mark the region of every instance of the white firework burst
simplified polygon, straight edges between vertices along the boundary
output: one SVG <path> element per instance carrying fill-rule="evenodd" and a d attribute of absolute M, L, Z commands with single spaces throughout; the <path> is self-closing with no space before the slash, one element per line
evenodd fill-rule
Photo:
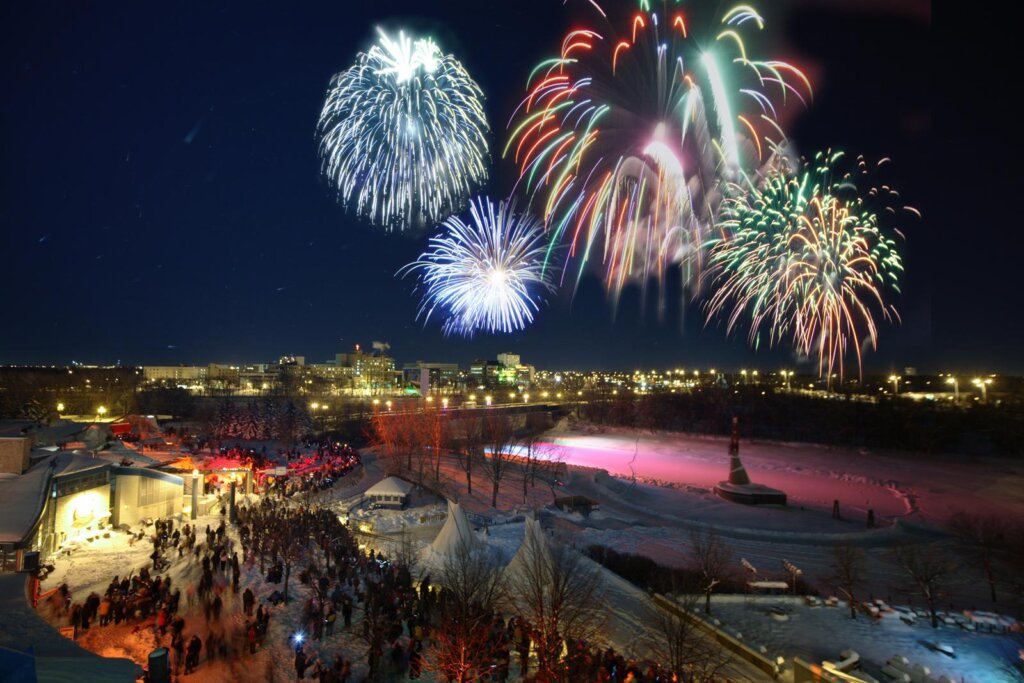
<path fill-rule="evenodd" d="M 510 333 L 523 329 L 532 322 L 542 300 L 540 295 L 554 291 L 545 237 L 539 222 L 528 215 L 517 214 L 503 201 L 496 206 L 490 199 L 481 197 L 470 203 L 470 223 L 454 215 L 445 221 L 443 233 L 430 239 L 430 249 L 400 271 L 404 274 L 416 272 L 424 293 L 419 314 L 427 321 L 436 312 L 444 317 L 443 333 L 470 336 L 477 332 Z"/>
<path fill-rule="evenodd" d="M 400 31 L 396 40 L 378 28 L 379 43 L 357 56 L 355 65 L 333 77 L 318 124 L 323 173 L 336 188 L 340 202 L 361 217 L 389 229 L 434 224 L 444 216 L 463 207 L 467 197 L 487 178 L 488 156 L 486 136 L 489 129 L 483 109 L 483 92 L 456 58 L 444 54 L 431 39 L 415 39 Z"/>

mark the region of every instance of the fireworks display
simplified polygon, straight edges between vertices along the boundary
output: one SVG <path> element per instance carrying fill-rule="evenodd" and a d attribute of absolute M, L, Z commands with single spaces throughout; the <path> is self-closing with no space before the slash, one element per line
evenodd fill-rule
<path fill-rule="evenodd" d="M 786 138 L 777 122 L 781 107 L 810 100 L 811 86 L 801 71 L 782 61 L 755 59 L 749 52 L 742 33 L 764 27 L 764 20 L 750 5 L 737 6 L 711 22 L 688 16 L 677 2 L 654 11 L 646 0 L 621 31 L 578 28 L 565 35 L 559 55 L 538 64 L 528 78 L 528 92 L 510 121 L 510 138 L 503 152 L 519 169 L 519 190 L 525 192 L 541 214 L 552 245 L 568 243 L 570 257 L 579 259 L 577 282 L 590 258 L 601 258 L 606 288 L 615 300 L 628 281 L 646 282 L 651 276 L 663 283 L 668 265 L 680 263 L 688 282 L 701 267 L 701 246 L 717 215 L 721 182 L 758 170 L 779 152 Z"/>
<path fill-rule="evenodd" d="M 487 123 L 482 105 L 483 93 L 456 58 L 444 54 L 431 39 L 414 39 L 401 32 L 395 39 L 379 29 L 379 43 L 357 56 L 355 65 L 333 78 L 318 124 L 323 173 L 336 188 L 340 201 L 360 216 L 389 229 L 434 224 L 465 205 L 465 200 L 488 176 Z"/>
<path fill-rule="evenodd" d="M 550 280 L 550 266 L 545 263 L 547 248 L 539 222 L 527 215 L 516 214 L 509 204 L 502 202 L 496 207 L 490 199 L 480 198 L 470 204 L 470 224 L 455 215 L 444 222 L 443 233 L 430 239 L 430 249 L 399 272 L 417 274 L 423 293 L 420 314 L 426 322 L 435 312 L 444 318 L 444 333 L 471 336 L 476 332 L 509 333 L 524 329 L 532 321 L 541 301 L 540 296 L 553 290 Z"/>
<path fill-rule="evenodd" d="M 680 267 L 685 301 L 701 295 L 708 321 L 722 319 L 729 334 L 745 328 L 752 346 L 791 344 L 797 356 L 816 358 L 820 374 L 844 374 L 846 359 L 853 354 L 860 369 L 863 349 L 877 346 L 879 321 L 899 319 L 888 297 L 898 291 L 903 265 L 889 226 L 897 194 L 885 185 L 870 187 L 872 172 L 861 158 L 850 170 L 842 153 L 821 153 L 811 162 L 795 159 L 781 119 L 788 107 L 806 108 L 814 94 L 807 76 L 788 62 L 757 57 L 750 37 L 765 29 L 764 17 L 751 5 L 738 5 L 719 15 L 676 0 L 643 1 L 621 26 L 593 0 L 598 28 L 577 27 L 567 32 L 557 55 L 538 63 L 527 78 L 527 93 L 511 116 L 503 156 L 515 164 L 517 179 L 512 192 L 540 217 L 539 221 L 483 197 L 470 203 L 468 223 L 458 216 L 472 192 L 487 179 L 489 163 L 482 92 L 459 62 L 430 40 L 379 31 L 379 41 L 333 80 L 318 124 L 323 170 L 349 210 L 388 229 L 444 223 L 424 254 L 398 272 L 416 275 L 421 299 L 418 318 L 441 317 L 444 334 L 511 333 L 530 325 L 544 295 L 554 291 L 554 258 L 574 261 L 575 288 L 591 263 L 600 263 L 605 288 L 615 305 L 629 283 L 659 283 L 659 313 L 664 311 L 665 280 L 672 267 Z"/>
<path fill-rule="evenodd" d="M 877 314 L 884 319 L 899 319 L 895 307 L 887 302 L 889 292 L 898 292 L 902 261 L 882 217 L 896 216 L 899 195 L 888 186 L 868 187 L 872 173 L 864 159 L 858 158 L 855 167 L 846 172 L 843 153 L 824 152 L 792 173 L 784 163 L 769 173 L 760 187 L 731 184 L 724 202 L 720 236 L 709 241 L 709 269 L 715 286 L 707 304 L 708 319 L 723 313 L 729 331 L 748 324 L 750 341 L 756 348 L 765 332 L 771 345 L 790 338 L 799 354 L 817 358 L 820 375 L 844 374 L 844 358 L 852 349 L 860 371 L 863 344 L 877 347 Z M 916 215 L 912 207 L 900 207 Z"/>

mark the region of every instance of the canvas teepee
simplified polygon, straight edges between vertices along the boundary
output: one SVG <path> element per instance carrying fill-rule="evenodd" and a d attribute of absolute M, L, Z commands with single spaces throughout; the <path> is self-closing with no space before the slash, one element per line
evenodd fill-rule
<path fill-rule="evenodd" d="M 461 541 L 475 547 L 482 542 L 475 534 L 459 504 L 448 500 L 448 511 L 446 520 L 441 530 L 429 547 L 431 552 L 441 559 L 452 554 Z"/>
<path fill-rule="evenodd" d="M 546 537 L 540 525 L 539 521 L 529 515 L 525 521 L 524 539 L 519 548 L 505 569 L 505 576 L 512 581 L 516 580 L 517 576 L 525 572 L 527 576 L 534 573 L 544 567 L 550 567 L 552 563 L 551 550 Z M 539 553 L 543 559 L 534 556 Z"/>

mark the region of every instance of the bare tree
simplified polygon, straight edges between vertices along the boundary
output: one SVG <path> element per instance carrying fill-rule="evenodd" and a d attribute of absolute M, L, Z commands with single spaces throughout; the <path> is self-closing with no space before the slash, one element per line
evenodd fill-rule
<path fill-rule="evenodd" d="M 849 604 L 851 619 L 856 619 L 856 593 L 864 581 L 866 555 L 863 550 L 851 544 L 847 543 L 833 547 L 832 575 L 831 580 L 838 589 L 846 598 Z"/>
<path fill-rule="evenodd" d="M 483 443 L 485 447 L 484 456 L 481 460 L 481 465 L 486 476 L 492 485 L 491 507 L 496 509 L 498 495 L 501 482 L 511 465 L 517 441 L 511 418 L 507 415 L 491 413 L 483 421 Z"/>
<path fill-rule="evenodd" d="M 593 641 L 603 626 L 603 596 L 599 567 L 564 544 L 551 542 L 541 534 L 528 532 L 524 539 L 519 562 L 510 566 L 508 580 L 509 608 L 532 629 L 538 667 L 535 679 L 539 683 L 549 683 L 559 680 L 559 657 L 564 639 L 572 640 Z"/>
<path fill-rule="evenodd" d="M 472 476 L 474 463 L 479 461 L 483 440 L 483 428 L 482 421 L 474 416 L 458 420 L 455 429 L 455 437 L 458 442 L 455 452 L 457 463 L 466 475 L 468 493 L 472 495 Z"/>
<path fill-rule="evenodd" d="M 464 538 L 445 560 L 438 580 L 442 588 L 438 606 L 440 627 L 432 631 L 426 668 L 443 676 L 446 680 L 467 683 L 484 679 L 490 674 L 490 647 L 491 627 L 504 594 L 504 584 L 501 572 L 494 564 L 485 549 L 472 547 Z"/>
<path fill-rule="evenodd" d="M 549 458 L 557 450 L 542 442 L 542 436 L 550 426 L 550 416 L 546 413 L 531 413 L 527 416 L 525 429 L 519 438 L 520 448 L 519 460 L 521 464 L 523 504 L 527 506 L 528 500 L 529 488 L 535 487 L 539 475 L 543 478 L 544 471 L 548 468 Z"/>
<path fill-rule="evenodd" d="M 681 683 L 701 683 L 719 680 L 730 659 L 722 647 L 700 630 L 695 617 L 686 614 L 697 610 L 698 596 L 688 595 L 677 598 L 678 610 L 660 607 L 656 620 L 657 630 L 652 636 L 650 647 L 660 663 Z"/>
<path fill-rule="evenodd" d="M 953 577 L 957 570 L 956 564 L 950 557 L 934 544 L 914 544 L 894 547 L 889 554 L 890 560 L 905 573 L 912 582 L 915 590 L 923 599 L 929 612 L 932 628 L 938 628 L 937 607 L 940 599 L 947 595 Z"/>
<path fill-rule="evenodd" d="M 1015 522 L 1008 530 L 1006 547 L 999 557 L 1000 575 L 1003 579 L 1003 584 L 1015 609 L 1018 620 L 1024 618 L 1024 525 Z"/>
<path fill-rule="evenodd" d="M 710 613 L 711 596 L 718 584 L 728 577 L 729 567 L 732 560 L 732 553 L 729 547 L 724 543 L 715 530 L 712 528 L 706 532 L 695 530 L 691 533 L 691 542 L 693 554 L 693 565 L 701 580 L 701 589 L 705 596 L 705 613 Z"/>
<path fill-rule="evenodd" d="M 990 596 L 993 603 L 997 602 L 997 570 L 1000 551 L 1005 548 L 1010 531 L 1010 524 L 1006 519 L 992 514 L 976 515 L 961 511 L 955 514 L 950 521 L 949 527 L 962 547 L 967 551 L 969 558 L 979 564 L 984 573 L 990 589 Z"/>

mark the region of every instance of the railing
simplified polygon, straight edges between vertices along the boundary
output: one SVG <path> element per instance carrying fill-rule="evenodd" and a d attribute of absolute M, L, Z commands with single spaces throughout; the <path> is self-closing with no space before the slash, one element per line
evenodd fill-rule
<path fill-rule="evenodd" d="M 682 608 L 673 601 L 656 593 L 653 597 L 655 604 L 669 612 L 689 621 L 707 634 L 724 648 L 748 662 L 773 678 L 777 678 L 780 673 L 780 668 L 777 663 L 738 639 L 713 625 L 694 613 Z"/>

